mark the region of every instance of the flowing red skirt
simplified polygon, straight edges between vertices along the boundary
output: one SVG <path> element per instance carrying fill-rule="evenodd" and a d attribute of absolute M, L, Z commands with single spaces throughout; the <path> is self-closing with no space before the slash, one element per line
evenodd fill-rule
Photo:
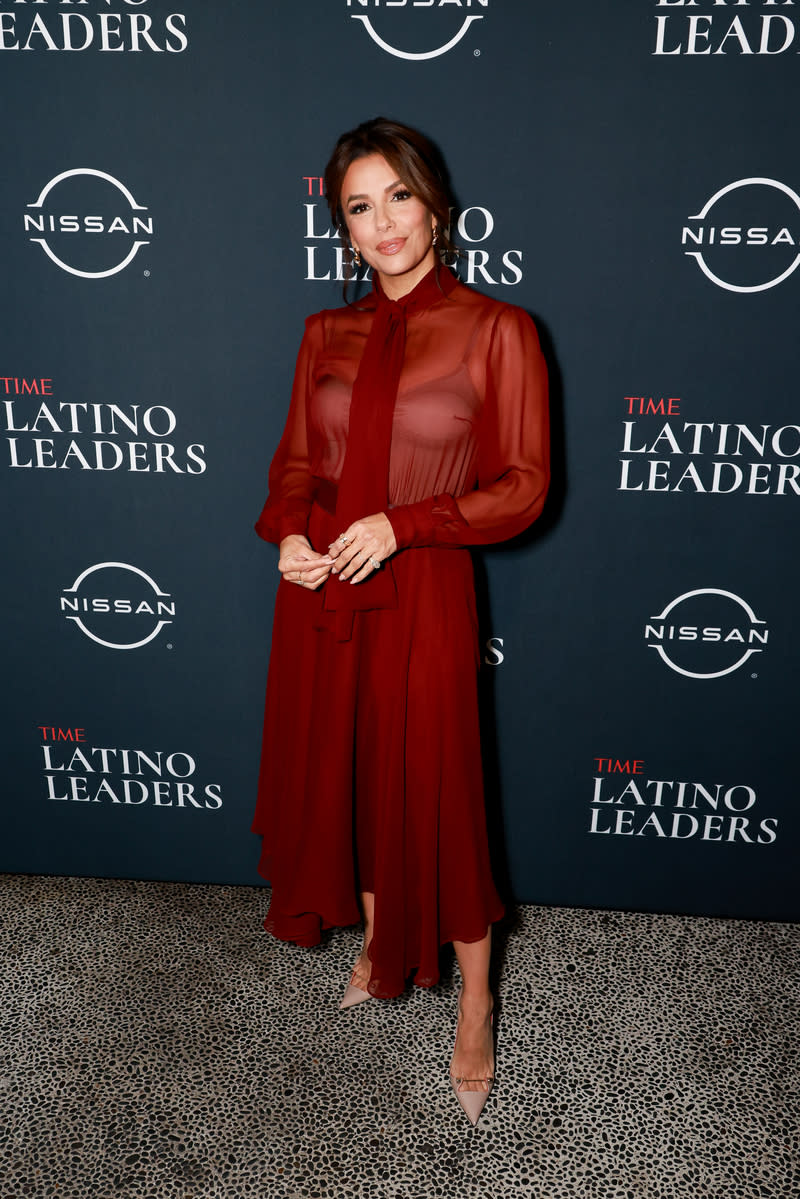
<path fill-rule="evenodd" d="M 351 640 L 341 641 L 320 624 L 321 595 L 281 581 L 276 602 L 257 808 L 252 830 L 264 836 L 259 871 L 272 885 L 272 900 L 264 926 L 279 939 L 305 946 L 318 944 L 322 929 L 359 922 L 358 893 L 374 892 L 375 914 L 370 991 L 381 998 L 400 994 L 413 971 L 416 985 L 432 986 L 439 980 L 439 946 L 452 940 L 477 941 L 504 912 L 492 880 L 486 834 L 477 701 L 478 640 L 472 565 L 468 550 L 415 548 L 392 559 L 399 600 L 398 608 L 355 613 Z M 331 576 L 325 587 L 349 586 Z"/>

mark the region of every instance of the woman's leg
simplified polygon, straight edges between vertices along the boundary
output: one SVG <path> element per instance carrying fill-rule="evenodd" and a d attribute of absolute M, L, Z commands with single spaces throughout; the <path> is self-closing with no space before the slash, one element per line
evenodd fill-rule
<path fill-rule="evenodd" d="M 361 903 L 364 922 L 364 936 L 362 948 L 353 970 L 351 983 L 362 990 L 367 991 L 371 970 L 371 964 L 367 952 L 372 939 L 374 922 L 374 893 L 364 892 L 361 895 Z"/>
<path fill-rule="evenodd" d="M 493 1000 L 489 984 L 489 970 L 491 951 L 491 927 L 484 938 L 476 942 L 453 942 L 462 978 L 457 1037 L 450 1069 L 451 1076 L 468 1080 L 459 1089 L 463 1091 L 485 1091 L 489 1088 L 484 1080 L 494 1076 L 494 1059 L 491 1017 Z"/>

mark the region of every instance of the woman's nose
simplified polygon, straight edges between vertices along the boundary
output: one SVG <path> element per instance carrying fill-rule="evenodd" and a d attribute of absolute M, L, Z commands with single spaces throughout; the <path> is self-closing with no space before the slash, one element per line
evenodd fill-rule
<path fill-rule="evenodd" d="M 380 231 L 384 231 L 392 226 L 392 221 L 391 214 L 387 208 L 377 210 L 377 217 L 376 221 L 377 227 Z"/>

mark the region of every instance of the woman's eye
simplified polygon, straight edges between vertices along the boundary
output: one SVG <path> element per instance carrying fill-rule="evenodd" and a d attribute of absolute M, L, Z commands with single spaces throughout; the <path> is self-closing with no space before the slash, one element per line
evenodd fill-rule
<path fill-rule="evenodd" d="M 365 211 L 366 211 L 367 205 L 362 202 L 356 204 L 349 208 L 348 213 L 350 215 L 357 215 Z"/>
<path fill-rule="evenodd" d="M 399 189 L 398 191 L 394 192 L 392 196 L 393 200 L 398 200 L 403 201 L 411 198 L 411 193 L 406 189 Z"/>

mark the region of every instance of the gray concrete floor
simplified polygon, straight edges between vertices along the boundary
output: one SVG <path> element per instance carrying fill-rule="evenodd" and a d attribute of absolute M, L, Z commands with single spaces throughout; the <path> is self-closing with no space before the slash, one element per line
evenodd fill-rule
<path fill-rule="evenodd" d="M 496 1085 L 477 1130 L 461 1115 L 447 1083 L 458 984 L 451 964 L 440 987 L 339 1012 L 336 1006 L 360 942 L 357 929 L 335 931 L 319 949 L 304 950 L 274 942 L 260 929 L 269 893 L 256 888 L 0 875 L 2 936 L 1 1199 L 54 1196 L 72 1199 L 414 1199 L 795 1199 L 800 1193 L 798 1126 L 799 926 L 686 917 L 526 907 L 502 947 Z"/>

